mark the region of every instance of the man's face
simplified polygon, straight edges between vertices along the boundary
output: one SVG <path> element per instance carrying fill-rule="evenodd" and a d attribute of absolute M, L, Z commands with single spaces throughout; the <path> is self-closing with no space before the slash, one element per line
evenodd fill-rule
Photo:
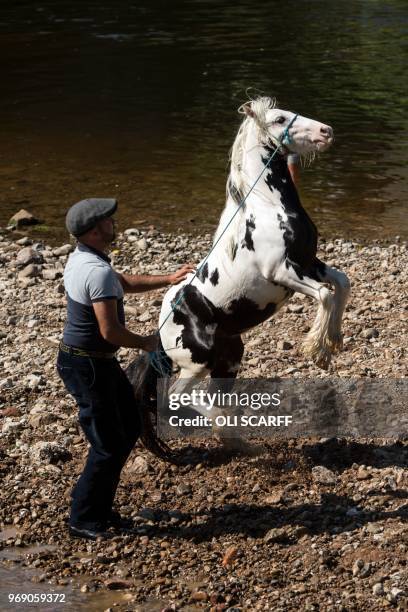
<path fill-rule="evenodd" d="M 99 233 L 101 238 L 105 244 L 109 245 L 114 241 L 115 237 L 115 219 L 111 216 L 98 222 L 96 227 Z"/>

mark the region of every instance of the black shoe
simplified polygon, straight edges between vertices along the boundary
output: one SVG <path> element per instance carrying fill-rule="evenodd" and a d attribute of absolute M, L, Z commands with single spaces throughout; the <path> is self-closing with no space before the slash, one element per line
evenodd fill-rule
<path fill-rule="evenodd" d="M 124 518 L 116 511 L 112 510 L 108 519 L 107 522 L 108 527 L 113 527 L 114 529 L 131 530 L 134 528 L 134 522 L 130 519 Z"/>
<path fill-rule="evenodd" d="M 107 533 L 103 527 L 99 526 L 93 529 L 80 528 L 73 526 L 69 526 L 69 533 L 72 537 L 88 539 L 95 540 L 98 538 L 107 539 L 112 536 L 108 533 Z"/>

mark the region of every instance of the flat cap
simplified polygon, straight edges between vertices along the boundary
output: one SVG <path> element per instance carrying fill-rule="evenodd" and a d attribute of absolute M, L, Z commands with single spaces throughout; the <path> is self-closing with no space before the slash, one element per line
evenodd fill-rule
<path fill-rule="evenodd" d="M 114 214 L 117 208 L 117 200 L 112 198 L 90 198 L 79 201 L 68 210 L 66 217 L 66 226 L 69 233 L 76 237 L 80 236 L 95 226 L 97 222 Z"/>

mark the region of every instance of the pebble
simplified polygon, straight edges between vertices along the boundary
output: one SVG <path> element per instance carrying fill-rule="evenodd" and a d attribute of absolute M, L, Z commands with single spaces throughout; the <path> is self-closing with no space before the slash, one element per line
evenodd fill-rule
<path fill-rule="evenodd" d="M 334 473 L 330 470 L 324 466 L 315 466 L 312 470 L 312 474 L 314 481 L 320 484 L 334 485 L 336 482 L 336 477 Z"/>

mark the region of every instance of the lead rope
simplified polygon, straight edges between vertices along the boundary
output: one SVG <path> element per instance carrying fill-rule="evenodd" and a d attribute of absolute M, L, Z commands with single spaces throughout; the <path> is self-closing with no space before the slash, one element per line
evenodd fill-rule
<path fill-rule="evenodd" d="M 159 335 L 160 331 L 183 298 L 185 288 L 190 285 L 201 271 L 233 220 L 245 203 L 247 199 L 281 147 L 286 141 L 290 144 L 291 138 L 289 134 L 289 130 L 299 115 L 297 113 L 289 123 L 279 139 L 276 139 L 277 146 L 257 178 L 246 195 L 242 200 L 232 216 L 200 265 L 188 283 L 184 285 L 177 300 L 172 304 L 169 313 L 159 327 L 156 333 Z M 158 438 L 150 417 L 145 410 L 144 431 L 142 439 L 145 446 L 160 458 L 175 463 L 181 463 L 171 448 L 164 442 Z M 165 350 L 160 348 L 156 351 L 148 352 L 150 363 L 155 371 L 163 378 L 171 374 L 167 360 L 168 358 L 166 351 L 173 350 L 169 348 Z"/>

